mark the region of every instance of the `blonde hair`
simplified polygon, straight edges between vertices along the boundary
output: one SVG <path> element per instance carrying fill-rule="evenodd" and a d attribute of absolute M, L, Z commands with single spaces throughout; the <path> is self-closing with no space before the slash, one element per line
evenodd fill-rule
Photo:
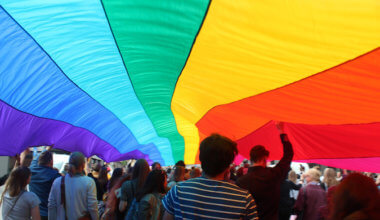
<path fill-rule="evenodd" d="M 318 181 L 320 181 L 321 173 L 320 171 L 314 168 L 310 169 L 309 169 L 306 174 L 314 181 L 320 182 Z"/>
<path fill-rule="evenodd" d="M 324 177 L 323 182 L 326 183 L 327 188 L 331 187 L 332 186 L 338 185 L 339 183 L 336 179 L 336 173 L 334 169 L 330 168 L 326 168 L 324 171 Z"/>

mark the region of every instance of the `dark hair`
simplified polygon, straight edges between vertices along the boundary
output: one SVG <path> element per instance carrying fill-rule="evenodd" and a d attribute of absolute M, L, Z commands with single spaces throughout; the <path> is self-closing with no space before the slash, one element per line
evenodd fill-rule
<path fill-rule="evenodd" d="M 109 181 L 109 185 L 108 188 L 109 190 L 112 189 L 112 188 L 118 180 L 123 174 L 123 169 L 121 168 L 118 168 L 114 169 L 114 170 L 111 177 Z"/>
<path fill-rule="evenodd" d="M 157 165 L 161 166 L 161 164 L 159 162 L 155 162 L 151 165 L 152 169 L 155 169 L 156 164 Z"/>
<path fill-rule="evenodd" d="M 205 174 L 214 177 L 226 170 L 230 165 L 233 161 L 238 152 L 236 142 L 233 141 L 226 137 L 222 136 L 218 134 L 212 134 L 212 135 L 203 140 L 200 145 L 199 155 L 199 159 L 201 162 L 201 166 Z"/>
<path fill-rule="evenodd" d="M 184 179 L 185 172 L 185 168 L 182 166 L 176 166 L 174 172 L 173 176 L 173 180 L 176 182 L 183 181 Z M 181 178 L 182 176 L 182 180 Z"/>
<path fill-rule="evenodd" d="M 334 193 L 330 207 L 331 212 L 330 215 L 330 219 L 341 220 L 355 212 L 359 212 L 368 217 L 362 219 L 380 219 L 380 193 L 374 181 L 370 178 L 359 173 L 354 173 L 347 176 L 337 187 Z"/>
<path fill-rule="evenodd" d="M 250 151 L 250 160 L 256 163 L 257 162 L 258 162 L 264 158 L 269 156 L 269 151 L 266 150 L 264 146 L 260 145 L 255 145 Z"/>
<path fill-rule="evenodd" d="M 183 160 L 178 161 L 175 165 L 176 166 L 181 166 L 185 167 L 185 164 Z"/>
<path fill-rule="evenodd" d="M 116 194 L 115 191 L 119 190 L 121 186 L 122 186 L 124 182 L 130 180 L 131 176 L 129 175 L 125 175 L 118 178 L 115 177 L 115 180 L 112 182 L 114 182 L 110 188 L 109 186 L 109 192 L 107 197 L 106 206 L 107 210 L 109 207 L 110 212 L 113 213 L 118 209 L 119 199 L 118 199 Z M 116 171 L 116 173 L 120 173 L 119 172 L 115 170 L 120 169 L 122 168 L 117 168 L 115 169 L 110 181 L 112 181 L 112 177 L 114 176 L 115 172 Z"/>
<path fill-rule="evenodd" d="M 165 171 L 161 170 L 154 170 L 149 173 L 144 185 L 141 190 L 137 193 L 136 198 L 137 202 L 138 202 L 146 195 L 152 193 L 165 193 L 165 188 L 164 184 L 167 176 L 166 175 Z"/>
<path fill-rule="evenodd" d="M 108 182 L 108 174 L 107 165 L 106 167 L 105 165 L 101 167 L 98 178 L 98 182 L 99 182 L 102 188 L 106 188 L 106 186 Z"/>
<path fill-rule="evenodd" d="M 136 161 L 136 162 L 133 169 L 132 179 L 138 179 L 137 184 L 137 189 L 139 189 L 142 187 L 143 187 L 145 181 L 150 171 L 149 165 L 147 161 L 144 159 L 140 159 Z"/>
<path fill-rule="evenodd" d="M 19 167 L 14 170 L 11 173 L 6 182 L 5 187 L 5 188 L 1 197 L 0 204 L 2 203 L 5 194 L 8 190 L 9 195 L 12 197 L 18 196 L 23 189 L 27 186 L 29 177 L 30 177 L 31 173 L 30 169 L 26 167 Z"/>
<path fill-rule="evenodd" d="M 45 165 L 43 166 L 49 165 L 49 164 L 53 159 L 52 153 L 49 151 L 45 151 L 41 153 L 38 159 L 38 164 L 41 165 Z"/>

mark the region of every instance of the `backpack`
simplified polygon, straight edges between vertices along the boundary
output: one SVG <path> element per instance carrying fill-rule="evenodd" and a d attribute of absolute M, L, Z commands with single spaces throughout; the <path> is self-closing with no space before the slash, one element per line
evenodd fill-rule
<path fill-rule="evenodd" d="M 129 210 L 128 211 L 127 215 L 125 216 L 125 220 L 138 220 L 138 216 L 139 202 L 136 201 L 136 198 L 134 198 L 131 206 Z"/>

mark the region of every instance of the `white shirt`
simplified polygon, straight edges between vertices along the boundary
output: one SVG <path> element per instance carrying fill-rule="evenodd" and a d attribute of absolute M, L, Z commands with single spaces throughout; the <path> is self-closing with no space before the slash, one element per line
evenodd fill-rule
<path fill-rule="evenodd" d="M 83 216 L 88 212 L 90 213 L 93 220 L 99 220 L 98 213 L 96 191 L 96 186 L 94 181 L 92 178 L 85 176 L 75 176 L 65 175 L 65 191 L 67 215 L 67 219 L 77 219 Z M 61 202 L 61 181 L 62 177 L 55 179 L 50 192 L 48 207 L 49 212 L 48 214 L 49 220 L 57 219 L 58 220 L 65 220 L 65 211 L 63 205 Z"/>

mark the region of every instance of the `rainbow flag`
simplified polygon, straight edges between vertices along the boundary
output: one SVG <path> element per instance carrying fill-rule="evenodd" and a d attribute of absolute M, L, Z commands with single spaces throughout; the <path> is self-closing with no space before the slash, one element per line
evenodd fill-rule
<path fill-rule="evenodd" d="M 259 0 L 188 0 L 184 1 L 164 0 L 48 0 L 0 0 L 0 155 L 15 155 L 29 146 L 50 145 L 69 151 L 82 151 L 86 156 L 97 155 L 106 161 L 116 161 L 134 158 L 145 158 L 150 162 L 157 161 L 164 165 L 171 165 L 183 158 L 188 165 L 198 163 L 198 147 L 201 140 L 212 133 L 219 133 L 237 141 L 239 152 L 237 162 L 248 157 L 252 145 L 263 144 L 271 152 L 269 160 L 281 159 L 282 149 L 275 121 L 285 122 L 285 130 L 294 146 L 296 161 L 314 162 L 336 167 L 366 171 L 380 172 L 380 8 L 379 0 L 296 0 L 292 1 L 272 0 L 263 1 Z"/>

